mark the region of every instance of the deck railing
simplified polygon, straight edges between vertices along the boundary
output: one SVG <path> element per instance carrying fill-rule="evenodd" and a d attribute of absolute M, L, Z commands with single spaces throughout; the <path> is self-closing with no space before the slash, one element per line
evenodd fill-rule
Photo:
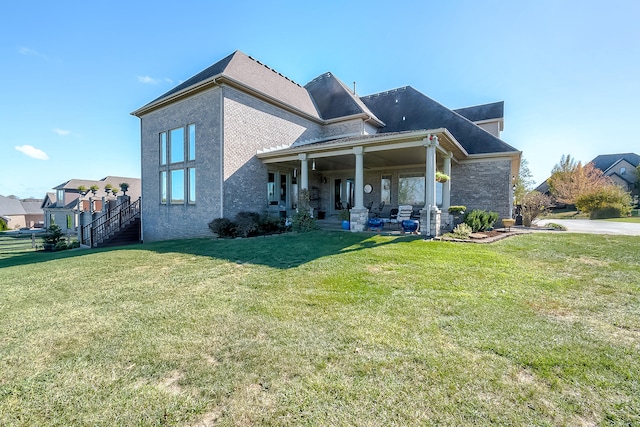
<path fill-rule="evenodd" d="M 114 235 L 127 225 L 134 219 L 140 216 L 141 199 L 137 199 L 136 201 L 126 204 L 119 205 L 115 208 L 111 209 L 82 228 L 82 244 L 92 247 L 96 246 Z"/>

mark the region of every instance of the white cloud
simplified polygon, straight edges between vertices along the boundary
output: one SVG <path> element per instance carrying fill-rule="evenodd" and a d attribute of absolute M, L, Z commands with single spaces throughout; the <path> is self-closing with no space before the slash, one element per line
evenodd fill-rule
<path fill-rule="evenodd" d="M 147 76 L 138 76 L 138 81 L 142 83 L 149 84 L 157 84 L 161 81 L 158 79 L 157 79 Z"/>
<path fill-rule="evenodd" d="M 30 145 L 23 145 L 21 146 L 16 146 L 15 149 L 34 159 L 47 160 L 49 159 L 48 155 L 45 152 Z"/>
<path fill-rule="evenodd" d="M 137 78 L 139 82 L 146 84 L 158 84 L 163 82 L 171 84 L 173 84 L 173 83 L 172 79 L 165 77 L 164 79 L 149 77 L 151 76 L 138 76 Z"/>
<path fill-rule="evenodd" d="M 48 59 L 47 56 L 41 53 L 34 49 L 32 49 L 28 47 L 23 46 L 18 48 L 18 52 L 23 55 L 28 56 L 36 56 L 44 59 Z"/>
<path fill-rule="evenodd" d="M 70 132 L 72 131 L 60 129 L 58 128 L 56 128 L 52 130 L 54 131 L 53 132 L 61 136 L 66 136 L 72 133 Z"/>

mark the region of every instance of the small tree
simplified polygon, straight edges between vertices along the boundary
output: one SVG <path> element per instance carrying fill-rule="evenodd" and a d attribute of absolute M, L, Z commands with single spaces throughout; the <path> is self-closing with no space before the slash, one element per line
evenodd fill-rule
<path fill-rule="evenodd" d="M 63 238 L 64 234 L 61 229 L 57 224 L 53 223 L 46 229 L 46 233 L 43 237 L 43 242 L 46 249 L 52 250 L 57 247 Z"/>
<path fill-rule="evenodd" d="M 298 208 L 292 219 L 292 230 L 299 232 L 306 232 L 314 230 L 317 228 L 315 218 L 313 218 L 310 212 L 311 208 L 309 203 L 310 199 L 310 195 L 308 189 L 302 189 L 299 191 L 298 204 Z"/>
<path fill-rule="evenodd" d="M 547 210 L 551 204 L 551 198 L 537 191 L 531 191 L 523 196 L 521 203 L 521 210 L 523 225 L 529 227 L 535 219 L 547 211 Z"/>
<path fill-rule="evenodd" d="M 533 176 L 529 168 L 527 160 L 523 158 L 521 161 L 518 177 L 516 178 L 514 194 L 514 203 L 518 205 L 526 193 L 532 190 L 535 183 Z"/>
<path fill-rule="evenodd" d="M 590 214 L 591 219 L 610 217 L 620 217 L 628 215 L 631 211 L 631 206 L 632 200 L 630 194 L 615 184 L 609 184 L 594 189 L 581 195 L 576 201 L 576 207 L 580 210 Z"/>
<path fill-rule="evenodd" d="M 591 162 L 583 166 L 580 161 L 576 163 L 570 156 L 566 157 L 563 155 L 560 163 L 554 166 L 551 177 L 547 181 L 552 196 L 560 203 L 575 204 L 576 199 L 581 195 L 608 184 L 611 182 L 609 178 L 605 176 L 601 170 L 596 168 Z"/>

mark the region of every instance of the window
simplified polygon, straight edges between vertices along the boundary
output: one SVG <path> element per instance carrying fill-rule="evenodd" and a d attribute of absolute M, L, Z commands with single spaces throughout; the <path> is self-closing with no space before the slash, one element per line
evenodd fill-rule
<path fill-rule="evenodd" d="M 418 175 L 413 176 L 409 175 L 399 177 L 398 200 L 398 205 L 424 205 L 425 201 L 425 181 L 424 176 Z"/>
<path fill-rule="evenodd" d="M 268 174 L 267 191 L 268 197 L 268 201 L 270 205 L 277 205 L 278 203 L 278 199 L 276 196 L 275 187 L 276 189 L 275 177 L 276 177 L 275 173 L 269 172 Z"/>
<path fill-rule="evenodd" d="M 160 174 L 160 197 L 162 205 L 167 203 L 167 172 L 165 171 L 161 171 Z"/>
<path fill-rule="evenodd" d="M 184 138 L 184 128 L 172 129 L 169 134 L 170 156 L 170 162 L 173 163 L 185 161 L 184 160 L 185 143 Z"/>
<path fill-rule="evenodd" d="M 381 202 L 383 202 L 388 205 L 392 204 L 391 203 L 391 175 L 383 175 L 381 178 Z"/>
<path fill-rule="evenodd" d="M 166 132 L 162 132 L 160 135 L 160 164 L 164 166 L 167 162 L 167 136 Z"/>
<path fill-rule="evenodd" d="M 61 190 L 57 190 L 57 195 L 56 193 L 57 201 L 64 203 L 64 190 L 60 189 Z"/>
<path fill-rule="evenodd" d="M 73 227 L 72 215 L 66 215 L 66 228 L 68 229 L 72 229 Z"/>
<path fill-rule="evenodd" d="M 626 174 L 626 169 L 625 167 L 621 167 L 620 170 L 620 175 L 622 176 Z"/>
<path fill-rule="evenodd" d="M 184 178 L 185 174 L 183 169 L 170 170 L 170 179 L 171 191 L 170 195 L 172 204 L 180 204 L 184 203 L 185 199 L 184 195 L 185 189 L 185 185 Z"/>
<path fill-rule="evenodd" d="M 159 186 L 161 204 L 195 204 L 196 198 L 196 170 L 195 165 L 196 157 L 196 124 L 190 124 L 186 126 L 165 131 L 159 133 L 159 141 L 160 177 Z"/>
<path fill-rule="evenodd" d="M 196 125 L 192 124 L 188 126 L 188 160 L 195 160 L 195 126 Z"/>
<path fill-rule="evenodd" d="M 196 169 L 194 168 L 189 168 L 188 171 L 189 172 L 188 177 L 188 203 L 192 203 L 191 204 L 195 203 L 196 199 Z"/>

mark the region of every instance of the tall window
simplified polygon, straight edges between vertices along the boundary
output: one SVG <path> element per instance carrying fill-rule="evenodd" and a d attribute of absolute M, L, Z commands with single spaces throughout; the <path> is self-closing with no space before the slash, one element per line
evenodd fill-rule
<path fill-rule="evenodd" d="M 392 204 L 391 203 L 391 175 L 383 175 L 381 178 L 381 202 L 383 202 L 388 205 Z"/>
<path fill-rule="evenodd" d="M 626 169 L 625 167 L 621 167 L 620 170 L 620 175 L 622 176 L 626 174 Z"/>
<path fill-rule="evenodd" d="M 418 175 L 402 175 L 399 177 L 398 200 L 399 205 L 424 205 L 425 201 L 425 181 L 424 176 Z"/>
<path fill-rule="evenodd" d="M 190 124 L 186 126 L 165 131 L 159 133 L 160 185 L 160 203 L 165 204 L 194 204 L 196 200 L 196 170 L 195 166 L 196 156 L 196 124 Z"/>

